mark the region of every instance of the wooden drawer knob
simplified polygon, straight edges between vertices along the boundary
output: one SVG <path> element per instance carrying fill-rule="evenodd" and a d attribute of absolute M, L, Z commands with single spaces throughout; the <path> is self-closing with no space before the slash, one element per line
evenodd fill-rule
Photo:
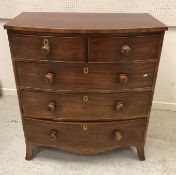
<path fill-rule="evenodd" d="M 44 55 L 48 55 L 50 51 L 49 40 L 48 39 L 44 39 L 43 42 L 43 46 L 41 48 L 41 53 Z"/>
<path fill-rule="evenodd" d="M 128 82 L 128 78 L 126 74 L 120 74 L 119 76 L 120 84 L 127 84 Z"/>
<path fill-rule="evenodd" d="M 121 111 L 124 107 L 124 106 L 123 102 L 119 101 L 118 103 L 117 101 L 115 108 L 116 106 L 116 111 Z"/>
<path fill-rule="evenodd" d="M 46 80 L 49 84 L 53 84 L 54 82 L 54 80 L 55 78 L 53 73 L 48 73 L 44 76 Z"/>
<path fill-rule="evenodd" d="M 52 139 L 53 141 L 56 140 L 57 136 L 57 132 L 58 134 L 57 130 L 55 130 L 53 129 L 50 134 L 51 141 Z"/>
<path fill-rule="evenodd" d="M 122 55 L 126 56 L 130 54 L 131 50 L 131 48 L 126 44 L 121 47 L 121 51 Z"/>
<path fill-rule="evenodd" d="M 56 106 L 55 102 L 52 101 L 48 103 L 48 107 L 47 107 L 49 111 L 54 112 L 56 108 Z"/>
<path fill-rule="evenodd" d="M 120 141 L 122 138 L 122 133 L 118 131 L 115 131 L 115 132 L 114 136 L 117 141 Z"/>

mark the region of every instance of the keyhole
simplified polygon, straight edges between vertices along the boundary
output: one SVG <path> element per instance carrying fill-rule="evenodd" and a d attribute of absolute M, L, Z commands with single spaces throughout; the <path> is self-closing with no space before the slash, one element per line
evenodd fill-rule
<path fill-rule="evenodd" d="M 84 102 L 87 102 L 88 100 L 88 96 L 84 96 L 83 99 Z"/>
<path fill-rule="evenodd" d="M 49 45 L 49 40 L 48 39 L 44 39 L 44 42 L 43 40 L 44 45 Z"/>
<path fill-rule="evenodd" d="M 88 127 L 87 129 L 87 125 L 83 125 L 83 130 L 86 131 L 87 131 Z"/>
<path fill-rule="evenodd" d="M 89 70 L 88 71 L 88 67 L 84 67 L 84 74 L 88 74 Z"/>

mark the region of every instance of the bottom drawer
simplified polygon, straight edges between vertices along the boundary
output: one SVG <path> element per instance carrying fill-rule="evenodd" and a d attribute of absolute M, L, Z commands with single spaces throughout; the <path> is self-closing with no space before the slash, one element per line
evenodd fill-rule
<path fill-rule="evenodd" d="M 125 121 L 113 122 L 93 122 L 89 123 L 83 122 L 85 123 L 71 122 L 59 122 L 43 121 L 32 119 L 25 119 L 25 130 L 27 138 L 27 141 L 41 145 L 50 146 L 73 152 L 82 153 L 95 153 L 100 152 L 114 148 L 124 146 L 135 146 L 135 144 L 143 142 L 144 138 L 145 128 L 147 123 L 147 119 L 141 119 Z"/>

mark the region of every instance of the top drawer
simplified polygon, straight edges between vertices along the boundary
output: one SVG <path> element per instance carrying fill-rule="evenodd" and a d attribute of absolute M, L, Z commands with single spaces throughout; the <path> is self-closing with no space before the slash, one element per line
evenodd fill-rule
<path fill-rule="evenodd" d="M 90 38 L 89 41 L 89 62 L 112 62 L 123 61 L 128 60 L 126 61 L 135 60 L 156 59 L 159 47 L 160 41 L 160 35 L 155 35 L 153 36 L 148 36 L 128 37 L 116 37 L 96 38 Z"/>
<path fill-rule="evenodd" d="M 11 51 L 12 49 L 13 58 L 31 59 L 34 60 L 49 60 L 70 61 L 74 61 L 83 62 L 84 60 L 84 38 L 74 37 L 65 37 L 49 36 L 45 36 L 25 35 L 13 35 L 11 38 Z"/>

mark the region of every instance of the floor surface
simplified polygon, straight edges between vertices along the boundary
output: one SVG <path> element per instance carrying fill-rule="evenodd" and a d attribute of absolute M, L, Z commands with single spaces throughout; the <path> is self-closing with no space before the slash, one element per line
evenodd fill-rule
<path fill-rule="evenodd" d="M 145 149 L 146 160 L 142 162 L 138 159 L 135 148 L 126 148 L 91 156 L 86 156 L 73 154 L 54 149 L 46 148 L 39 148 L 37 155 L 31 161 L 27 161 L 24 159 L 25 155 L 25 146 L 17 98 L 18 97 L 12 96 L 0 98 L 0 175 L 139 175 L 176 175 L 176 112 L 156 110 L 152 110 L 151 116 Z"/>

